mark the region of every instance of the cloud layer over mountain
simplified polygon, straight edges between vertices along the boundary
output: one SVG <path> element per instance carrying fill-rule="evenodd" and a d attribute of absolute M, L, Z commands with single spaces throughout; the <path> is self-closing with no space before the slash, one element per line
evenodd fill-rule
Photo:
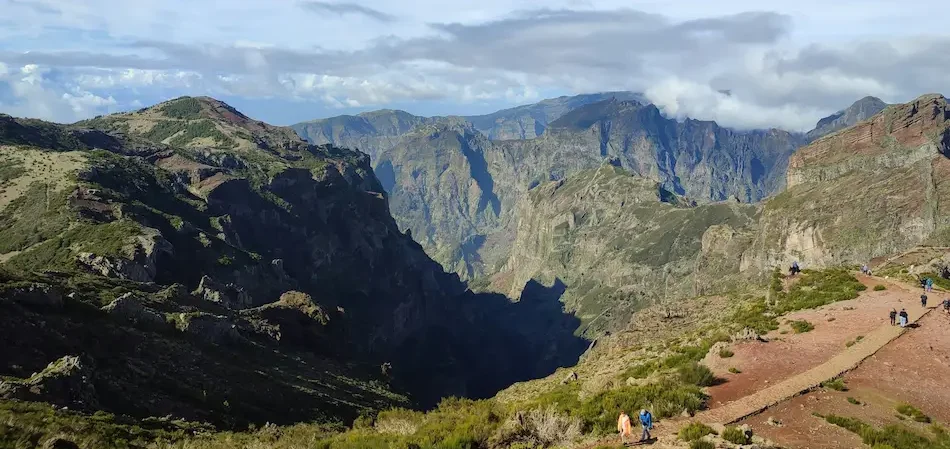
<path fill-rule="evenodd" d="M 514 10 L 500 0 L 480 2 L 422 0 L 417 2 L 245 0 L 222 3 L 144 0 L 132 4 L 117 0 L 0 0 L 5 14 L 0 23 L 0 112 L 66 121 L 133 107 L 176 95 L 204 94 L 250 101 L 247 113 L 279 123 L 382 107 L 404 107 L 418 113 L 470 113 L 528 102 L 552 95 L 609 90 L 642 91 L 669 115 L 715 120 L 734 127 L 811 128 L 816 119 L 868 94 L 893 102 L 904 101 L 925 92 L 950 92 L 950 32 L 932 12 L 946 7 L 938 0 L 927 0 L 908 11 L 887 0 L 826 2 L 803 0 L 791 6 L 741 0 L 715 3 L 688 0 L 665 6 L 654 2 L 551 0 L 522 2 L 524 9 Z"/>

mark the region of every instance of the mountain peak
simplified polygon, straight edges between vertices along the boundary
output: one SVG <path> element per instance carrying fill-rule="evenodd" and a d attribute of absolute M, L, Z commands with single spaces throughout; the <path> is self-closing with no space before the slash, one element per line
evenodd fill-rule
<path fill-rule="evenodd" d="M 858 100 L 846 109 L 837 112 L 818 121 L 815 128 L 807 133 L 807 137 L 812 140 L 835 132 L 872 117 L 886 108 L 887 104 L 878 98 L 871 96 L 867 96 Z"/>

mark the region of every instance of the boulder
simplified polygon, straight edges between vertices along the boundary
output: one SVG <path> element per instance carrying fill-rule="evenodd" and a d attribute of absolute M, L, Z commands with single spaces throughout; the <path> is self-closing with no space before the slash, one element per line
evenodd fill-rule
<path fill-rule="evenodd" d="M 753 329 L 749 328 L 744 328 L 742 331 L 738 332 L 732 336 L 732 342 L 747 341 L 758 341 L 762 342 L 767 341 Z"/>
<path fill-rule="evenodd" d="M 65 356 L 47 365 L 45 369 L 25 380 L 8 380 L 0 381 L 0 399 L 14 399 L 28 401 L 43 402 L 85 410 L 97 409 L 99 405 L 93 379 L 94 368 L 92 360 L 75 356 Z"/>
<path fill-rule="evenodd" d="M 121 296 L 102 308 L 101 310 L 116 318 L 133 324 L 157 327 L 166 326 L 166 321 L 164 315 L 146 306 L 143 300 L 135 296 L 130 292 Z"/>
<path fill-rule="evenodd" d="M 250 295 L 242 288 L 234 284 L 221 284 L 215 281 L 210 277 L 206 275 L 201 278 L 198 288 L 192 293 L 196 296 L 205 300 L 219 304 L 227 308 L 237 310 L 249 307 L 252 303 Z"/>
<path fill-rule="evenodd" d="M 196 313 L 180 313 L 177 318 L 176 327 L 184 333 L 194 336 L 203 341 L 219 344 L 228 344 L 237 342 L 241 340 L 241 336 L 237 329 L 236 325 L 226 317 L 200 312 Z"/>

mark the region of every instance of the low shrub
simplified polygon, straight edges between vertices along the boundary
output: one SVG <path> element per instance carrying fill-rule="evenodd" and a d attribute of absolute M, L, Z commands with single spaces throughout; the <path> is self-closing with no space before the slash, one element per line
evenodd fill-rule
<path fill-rule="evenodd" d="M 716 379 L 711 370 L 707 367 L 698 363 L 693 362 L 687 365 L 680 367 L 677 372 L 681 381 L 688 384 L 696 385 L 701 387 L 715 385 Z"/>
<path fill-rule="evenodd" d="M 876 285 L 873 288 L 874 291 L 883 291 L 887 289 L 888 288 L 884 285 L 880 284 Z"/>
<path fill-rule="evenodd" d="M 845 343 L 845 346 L 849 348 L 855 344 L 856 344 L 856 341 L 852 340 L 850 340 Z"/>
<path fill-rule="evenodd" d="M 728 371 L 733 374 L 738 374 L 742 372 L 742 371 L 735 367 L 730 367 Z"/>
<path fill-rule="evenodd" d="M 854 405 L 861 405 L 861 402 L 856 399 L 856 398 L 848 396 L 847 399 L 848 402 Z"/>
<path fill-rule="evenodd" d="M 689 448 L 692 449 L 716 449 L 716 445 L 708 441 L 702 440 L 696 440 L 691 442 Z"/>
<path fill-rule="evenodd" d="M 725 440 L 730 442 L 734 444 L 741 445 L 749 444 L 750 439 L 744 431 L 736 427 L 727 427 L 722 431 L 721 437 Z"/>
<path fill-rule="evenodd" d="M 726 348 L 724 348 L 719 351 L 719 356 L 722 358 L 729 358 L 734 356 L 734 352 Z"/>
<path fill-rule="evenodd" d="M 926 423 L 931 423 L 931 418 L 918 409 L 907 403 L 903 403 L 896 406 L 896 411 L 902 415 L 912 419 L 917 422 Z"/>
<path fill-rule="evenodd" d="M 850 431 L 861 437 L 863 443 L 875 449 L 889 448 L 894 449 L 943 448 L 950 447 L 950 438 L 939 428 L 931 428 L 935 438 L 933 440 L 917 433 L 901 425 L 888 425 L 882 429 L 878 429 L 858 419 L 830 415 L 825 417 L 826 421 Z"/>
<path fill-rule="evenodd" d="M 839 378 L 835 379 L 829 380 L 821 383 L 821 387 L 837 391 L 848 391 L 845 382 Z"/>
<path fill-rule="evenodd" d="M 795 333 L 805 333 L 814 330 L 814 325 L 806 320 L 797 320 L 789 323 Z"/>
<path fill-rule="evenodd" d="M 716 433 L 711 427 L 699 422 L 692 422 L 681 428 L 677 436 L 682 440 L 687 442 L 697 440 L 707 435 L 716 434 Z"/>

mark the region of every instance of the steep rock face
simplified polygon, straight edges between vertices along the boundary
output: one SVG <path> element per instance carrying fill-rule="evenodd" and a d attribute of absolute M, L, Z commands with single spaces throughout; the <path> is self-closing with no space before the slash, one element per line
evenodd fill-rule
<path fill-rule="evenodd" d="M 479 117 L 403 120 L 381 132 L 363 116 L 360 125 L 322 135 L 339 143 L 372 146 L 374 170 L 390 197 L 392 211 L 401 229 L 411 230 L 413 237 L 445 268 L 469 279 L 496 271 L 502 265 L 515 234 L 518 200 L 530 187 L 599 166 L 606 160 L 614 160 L 629 171 L 659 181 L 667 189 L 701 202 L 738 198 L 744 201 L 755 201 L 781 189 L 788 155 L 804 140 L 802 136 L 777 130 L 740 132 L 720 127 L 714 123 L 689 120 L 681 123 L 663 117 L 656 107 L 638 102 L 641 96 L 630 93 L 608 93 L 555 99 Z M 306 126 L 331 126 L 330 122 L 352 123 L 353 119 L 342 117 L 295 126 L 307 136 Z M 526 117 L 545 124 L 533 133 L 526 131 Z M 379 115 L 399 116 L 395 112 L 383 111 Z"/>
<path fill-rule="evenodd" d="M 950 170 L 947 154 L 950 149 L 950 109 L 942 95 L 925 95 L 908 104 L 893 105 L 866 121 L 818 140 L 796 152 L 789 162 L 787 191 L 766 202 L 753 253 L 757 267 L 790 263 L 794 258 L 810 264 L 863 263 L 872 258 L 894 253 L 924 242 L 944 244 L 948 234 L 947 202 L 950 197 L 950 186 L 945 181 Z"/>
<path fill-rule="evenodd" d="M 733 202 L 692 207 L 681 198 L 663 189 L 656 181 L 632 175 L 617 167 L 608 164 L 594 170 L 579 172 L 563 180 L 545 183 L 532 190 L 519 205 L 517 236 L 507 263 L 502 271 L 493 278 L 493 287 L 506 292 L 512 297 L 530 297 L 537 293 L 529 290 L 534 282 L 558 291 L 567 308 L 583 320 L 582 331 L 594 335 L 623 326 L 630 313 L 656 300 L 706 293 L 724 285 L 730 274 L 737 274 L 743 248 L 720 242 L 713 234 L 746 227 L 755 221 L 756 207 Z"/>
<path fill-rule="evenodd" d="M 807 133 L 806 136 L 809 140 L 813 140 L 851 126 L 856 124 L 873 116 L 884 109 L 888 105 L 881 100 L 875 97 L 868 96 L 859 100 L 847 108 L 818 121 L 815 128 Z"/>

